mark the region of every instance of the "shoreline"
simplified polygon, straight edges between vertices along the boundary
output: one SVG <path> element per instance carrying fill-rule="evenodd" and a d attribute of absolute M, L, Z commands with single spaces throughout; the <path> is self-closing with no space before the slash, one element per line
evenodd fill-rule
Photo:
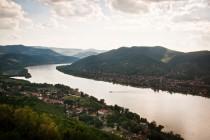
<path fill-rule="evenodd" d="M 210 85 L 208 85 L 198 80 L 176 80 L 163 77 L 147 76 L 142 76 L 138 75 L 128 76 L 115 74 L 105 73 L 84 73 L 72 71 L 66 71 L 61 67 L 63 66 L 57 66 L 56 69 L 61 72 L 69 75 L 78 76 L 84 78 L 92 79 L 100 81 L 110 82 L 114 84 L 119 84 L 133 87 L 142 88 L 149 88 L 155 91 L 166 91 L 173 94 L 174 93 L 178 93 L 182 94 L 198 96 L 210 98 Z"/>
<path fill-rule="evenodd" d="M 110 131 L 107 131 L 111 134 L 113 131 L 115 135 L 122 136 L 127 139 L 131 138 L 135 140 L 140 139 L 139 138 L 143 140 L 147 138 L 156 139 L 154 138 L 161 136 L 170 139 L 175 139 L 179 140 L 184 139 L 179 135 L 172 132 L 173 131 L 167 132 L 161 130 L 164 128 L 162 125 L 157 125 L 155 121 L 149 122 L 144 118 L 141 117 L 137 114 L 132 112 L 125 108 L 121 107 L 117 105 L 111 106 L 112 105 L 107 105 L 103 99 L 99 100 L 94 97 L 79 91 L 78 89 L 72 89 L 71 87 L 58 84 L 53 85 L 51 84 L 41 84 L 31 83 L 27 81 L 23 80 L 19 80 L 4 78 L 0 78 L 0 88 L 3 92 L 2 97 L 6 97 L 0 101 L 3 103 L 7 103 L 7 98 L 9 102 L 11 97 L 12 100 L 13 98 L 18 100 L 21 97 L 30 99 L 35 98 L 40 101 L 47 104 L 56 105 L 62 105 L 65 112 L 64 113 L 65 118 L 74 118 L 92 127 L 94 127 L 100 130 L 103 130 L 103 128 L 109 128 Z"/>

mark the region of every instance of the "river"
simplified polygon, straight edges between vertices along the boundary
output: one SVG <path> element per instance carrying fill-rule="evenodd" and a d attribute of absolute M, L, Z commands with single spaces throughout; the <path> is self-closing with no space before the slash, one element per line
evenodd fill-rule
<path fill-rule="evenodd" d="M 42 65 L 40 66 L 33 66 L 27 68 L 32 77 L 26 80 L 33 82 L 38 83 L 62 84 L 67 85 L 73 88 L 78 88 L 79 90 L 96 97 L 99 99 L 105 99 L 106 103 L 112 105 L 116 104 L 124 107 L 138 114 L 142 117 L 146 118 L 150 121 L 154 120 L 165 127 L 164 131 L 172 131 L 176 133 L 180 134 L 187 140 L 210 140 L 210 99 L 202 97 L 197 96 L 185 95 L 176 93 L 172 94 L 163 91 L 155 92 L 150 89 L 137 88 L 115 84 L 83 78 L 73 76 L 64 74 L 56 70 L 56 65 Z M 23 79 L 25 78 L 19 77 L 15 77 L 18 79 Z"/>

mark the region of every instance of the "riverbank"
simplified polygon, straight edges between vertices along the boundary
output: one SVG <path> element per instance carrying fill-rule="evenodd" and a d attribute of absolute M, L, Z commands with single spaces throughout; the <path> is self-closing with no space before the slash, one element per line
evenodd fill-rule
<path fill-rule="evenodd" d="M 99 100 L 82 92 L 78 91 L 78 89 L 73 89 L 69 87 L 58 84 L 57 85 L 43 84 L 32 84 L 28 82 L 24 81 L 5 78 L 0 78 L 0 87 L 1 95 L 0 104 L 11 104 L 16 106 L 37 105 L 31 102 L 37 99 L 36 103 L 40 102 L 45 104 L 48 106 L 55 106 L 56 110 L 55 115 L 60 115 L 66 119 L 74 119 L 82 122 L 89 126 L 90 126 L 105 132 L 114 134 L 122 138 L 136 140 L 144 140 L 148 139 L 155 140 L 159 139 L 162 140 L 166 139 L 171 140 L 181 140 L 180 135 L 173 134 L 172 132 L 168 133 L 162 131 L 163 127 L 164 126 L 158 125 L 154 122 L 149 122 L 144 118 L 142 118 L 138 115 L 129 111 L 129 110 L 116 105 L 114 106 L 109 106 L 104 103 L 104 100 Z M 45 112 L 51 111 L 43 106 L 35 109 L 40 109 Z M 21 101 L 19 100 L 24 99 Z M 62 113 L 60 112 L 65 111 Z"/>
<path fill-rule="evenodd" d="M 105 81 L 119 84 L 132 86 L 135 87 L 147 88 L 151 88 L 155 91 L 160 91 L 158 90 L 167 91 L 171 93 L 180 93 L 185 94 L 196 95 L 210 98 L 210 85 L 205 83 L 205 82 L 198 80 L 184 80 L 170 79 L 163 76 L 152 76 L 132 75 L 130 76 L 117 74 L 107 73 L 87 73 L 76 71 L 67 70 L 66 71 L 65 66 L 57 66 L 56 69 L 66 74 L 68 74 L 85 78 L 93 79 L 101 81 Z"/>
<path fill-rule="evenodd" d="M 19 79 L 24 79 L 31 82 L 39 83 L 62 84 L 71 87 L 75 89 L 77 88 L 86 93 L 90 96 L 94 96 L 98 99 L 104 99 L 108 105 L 118 105 L 127 108 L 131 111 L 137 113 L 151 122 L 154 120 L 160 124 L 165 125 L 164 131 L 169 131 L 171 130 L 176 133 L 180 134 L 187 140 L 195 140 L 200 139 L 205 140 L 209 140 L 210 134 L 207 133 L 210 129 L 209 125 L 207 123 L 210 117 L 210 99 L 199 96 L 195 96 L 176 93 L 172 94 L 163 91 L 155 92 L 149 88 L 138 88 L 117 84 L 113 84 L 109 82 L 105 82 L 83 78 L 65 74 L 56 70 L 56 66 L 60 65 L 42 65 L 40 66 L 27 67 L 28 70 L 32 77 L 28 79 L 17 77 Z"/>

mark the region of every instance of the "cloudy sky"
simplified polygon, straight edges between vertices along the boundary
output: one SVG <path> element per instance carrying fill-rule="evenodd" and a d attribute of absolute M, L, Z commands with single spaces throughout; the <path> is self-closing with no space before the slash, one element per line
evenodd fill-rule
<path fill-rule="evenodd" d="M 210 0 L 0 0 L 0 44 L 20 44 L 42 46 L 66 48 L 81 48 L 85 49 L 89 48 L 93 48 L 106 50 L 116 48 L 123 46 L 152 46 L 157 45 L 166 47 L 171 49 L 188 52 L 189 51 L 206 50 L 210 50 Z"/>

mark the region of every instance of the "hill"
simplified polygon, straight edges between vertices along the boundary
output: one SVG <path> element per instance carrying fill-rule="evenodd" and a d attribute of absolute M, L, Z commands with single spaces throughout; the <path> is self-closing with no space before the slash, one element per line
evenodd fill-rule
<path fill-rule="evenodd" d="M 79 58 L 69 56 L 65 56 L 55 52 L 49 49 L 37 48 L 32 46 L 14 45 L 10 45 L 6 46 L 0 46 L 0 74 L 7 75 L 22 75 L 26 74 L 26 70 L 24 70 L 24 67 L 28 66 L 46 64 L 67 63 L 69 63 L 77 60 Z"/>
<path fill-rule="evenodd" d="M 1 93 L 0 104 L 0 139 L 3 140 L 9 139 L 34 140 L 43 140 L 47 139 L 64 140 L 131 140 L 148 140 L 146 139 L 155 140 L 183 140 L 180 135 L 175 134 L 171 132 L 166 132 L 162 131 L 163 127 L 164 126 L 158 125 L 154 122 L 149 122 L 144 118 L 141 117 L 137 114 L 131 112 L 127 109 L 116 105 L 110 106 L 105 104 L 104 100 L 99 100 L 93 97 L 66 86 L 58 84 L 54 85 L 46 84 L 40 84 L 30 83 L 26 81 L 10 79 L 11 78 L 0 77 L 0 89 Z"/>
<path fill-rule="evenodd" d="M 73 64 L 70 66 L 71 70 L 77 71 L 90 72 L 97 72 L 110 73 L 125 74 L 130 75 L 134 74 L 159 75 L 163 73 L 167 70 L 167 65 L 165 65 L 165 62 L 170 60 L 170 59 L 178 54 L 181 54 L 181 52 L 172 51 L 165 48 L 159 47 L 155 47 L 151 48 L 147 47 L 136 47 L 128 48 L 124 47 L 116 50 L 114 50 L 100 54 L 95 56 L 91 56 L 84 59 L 79 60 L 78 62 Z"/>
<path fill-rule="evenodd" d="M 0 88 L 2 95 L 0 99 L 0 121 L 1 125 L 0 130 L 0 139 L 3 140 L 15 139 L 20 140 L 43 140 L 47 139 L 60 140 L 81 140 L 85 139 L 90 140 L 111 140 L 109 139 L 118 140 L 124 140 L 117 136 L 110 133 L 104 132 L 98 129 L 84 123 L 72 117 L 70 118 L 66 116 L 65 111 L 64 105 L 60 104 L 54 104 L 41 101 L 38 98 L 31 96 L 32 90 L 37 92 L 41 89 L 49 89 L 54 87 L 52 85 L 42 84 L 31 84 L 25 81 L 14 80 L 0 77 Z M 66 88 L 61 86 L 56 85 L 61 91 L 66 91 Z M 8 88 L 4 88 L 7 86 Z M 69 90 L 73 91 L 67 88 Z"/>
<path fill-rule="evenodd" d="M 210 52 L 208 51 L 197 51 L 199 52 L 195 52 L 183 53 L 185 54 L 175 56 L 169 63 L 170 68 L 171 67 L 169 76 L 172 78 L 188 80 L 193 80 L 198 79 L 203 80 L 209 77 L 210 79 Z"/>
<path fill-rule="evenodd" d="M 134 47 L 128 48 L 124 47 L 97 55 L 88 57 L 80 60 L 68 66 L 61 66 L 57 68 L 59 70 L 65 73 L 84 77 L 113 82 L 134 86 L 145 87 L 150 87 L 156 90 L 165 90 L 173 92 L 177 92 L 193 94 L 200 94 L 203 96 L 210 96 L 210 89 L 209 85 L 210 77 L 210 51 L 203 51 L 186 53 L 170 50 L 166 48 L 158 46 L 154 47 Z"/>

